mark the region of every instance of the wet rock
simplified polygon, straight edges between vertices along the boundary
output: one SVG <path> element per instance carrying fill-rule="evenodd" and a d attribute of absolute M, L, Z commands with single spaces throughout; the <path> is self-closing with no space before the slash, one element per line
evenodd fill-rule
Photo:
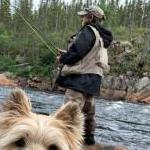
<path fill-rule="evenodd" d="M 145 87 L 145 89 L 150 91 L 150 78 L 148 77 L 144 77 L 140 79 L 139 80 L 136 84 L 135 87 L 137 90 L 138 91 L 140 91 L 144 89 Z"/>
<path fill-rule="evenodd" d="M 97 143 L 93 145 L 84 145 L 86 146 L 82 149 L 87 150 L 127 150 L 125 147 L 121 146 L 117 146 L 105 145 Z"/>
<path fill-rule="evenodd" d="M 150 78 L 146 76 L 140 79 L 134 77 L 133 72 L 126 72 L 128 73 L 118 76 L 105 76 L 102 81 L 101 96 L 101 98 L 105 99 L 114 100 L 126 100 L 134 102 L 138 102 L 150 104 Z M 65 92 L 65 89 L 58 86 L 53 86 L 52 82 L 49 78 L 37 77 L 33 77 L 29 79 L 27 78 L 22 77 L 18 77 L 13 80 L 13 78 L 14 78 L 12 74 L 8 72 L 7 72 L 3 74 L 0 74 L 0 86 L 19 86 L 23 88 L 32 88 L 44 91 L 54 91 Z"/>
<path fill-rule="evenodd" d="M 126 91 L 116 90 L 111 89 L 107 89 L 101 88 L 101 98 L 111 100 L 126 100 Z"/>
<path fill-rule="evenodd" d="M 111 49 L 114 51 L 115 57 L 115 62 L 120 63 L 118 64 L 123 64 L 126 58 L 126 56 L 128 56 L 132 54 L 133 48 L 133 44 L 132 46 L 131 42 L 127 41 L 113 41 Z"/>
<path fill-rule="evenodd" d="M 140 79 L 134 77 L 132 73 L 133 72 L 129 72 L 125 75 L 120 75 L 119 77 L 111 76 L 104 77 L 102 84 L 101 93 L 101 97 L 105 99 L 116 100 L 128 100 L 134 102 L 150 103 L 150 81 L 149 77 L 144 77 Z"/>
<path fill-rule="evenodd" d="M 140 79 L 135 83 L 135 88 L 136 92 L 133 92 L 129 91 L 127 95 L 127 99 L 131 101 L 131 100 L 136 102 L 140 102 L 150 104 L 150 78 L 148 77 L 144 77 Z"/>
<path fill-rule="evenodd" d="M 141 100 L 139 101 L 147 104 L 150 104 L 150 93 L 148 97 Z"/>
<path fill-rule="evenodd" d="M 128 41 L 113 41 L 112 43 L 112 47 L 115 51 L 115 54 L 119 54 L 124 52 L 128 52 L 127 53 L 131 51 L 133 47 L 132 43 Z"/>
<path fill-rule="evenodd" d="M 16 83 L 12 80 L 7 78 L 5 74 L 0 74 L 0 86 L 16 86 Z"/>
<path fill-rule="evenodd" d="M 113 76 L 107 76 L 103 78 L 102 83 L 102 87 L 106 89 L 120 90 L 124 90 L 126 91 L 130 89 L 130 91 L 135 88 L 134 87 L 136 80 L 135 82 L 134 78 L 131 78 L 130 76 L 130 78 L 126 75 L 120 75 L 119 77 Z"/>
<path fill-rule="evenodd" d="M 134 92 L 128 92 L 127 95 L 127 99 L 131 101 L 138 102 L 140 102 L 150 104 L 150 85 L 148 85 L 148 86 L 144 88 L 140 91 Z"/>
<path fill-rule="evenodd" d="M 128 71 L 127 70 L 126 75 L 131 78 L 132 77 L 134 76 L 134 72 L 132 71 Z"/>
<path fill-rule="evenodd" d="M 27 81 L 28 87 L 33 88 L 40 90 L 51 91 L 51 86 L 52 88 L 51 82 L 47 79 L 42 78 L 38 77 L 34 77 L 32 78 Z"/>
<path fill-rule="evenodd" d="M 127 79 L 126 75 L 120 75 L 119 77 L 120 85 L 120 89 L 118 90 L 122 90 L 126 91 L 128 87 L 127 83 Z"/>
<path fill-rule="evenodd" d="M 101 94 L 101 98 L 105 99 L 114 100 L 126 100 L 134 102 L 148 103 L 149 105 L 150 101 L 150 82 L 148 77 L 144 77 L 140 79 L 135 78 L 133 74 L 134 73 L 130 71 L 126 73 L 128 74 L 122 75 L 118 76 L 120 77 L 114 76 L 105 76 L 102 82 Z M 58 86 L 53 87 L 52 83 L 49 79 L 45 79 L 40 77 L 33 77 L 35 78 L 25 79 L 20 79 L 18 85 L 25 87 L 36 88 L 34 89 L 49 91 L 53 90 L 54 91 L 65 92 L 65 89 Z"/>
<path fill-rule="evenodd" d="M 150 92 L 146 91 L 141 91 L 143 92 L 137 92 L 135 93 L 131 92 L 130 94 L 130 91 L 127 95 L 127 99 L 130 101 L 135 102 L 139 102 L 143 103 L 150 104 Z"/>
<path fill-rule="evenodd" d="M 111 88 L 113 80 L 113 76 L 105 76 L 102 81 L 102 86 L 103 88 L 107 88 L 110 87 Z"/>
<path fill-rule="evenodd" d="M 114 77 L 113 79 L 112 86 L 113 84 L 113 89 L 118 90 L 125 90 L 127 88 L 126 84 L 126 80 L 123 78 L 125 77 L 120 75 L 119 77 Z"/>
<path fill-rule="evenodd" d="M 27 83 L 28 79 L 24 77 L 17 77 L 16 80 L 17 85 L 20 87 L 24 88 L 28 87 L 28 81 Z"/>

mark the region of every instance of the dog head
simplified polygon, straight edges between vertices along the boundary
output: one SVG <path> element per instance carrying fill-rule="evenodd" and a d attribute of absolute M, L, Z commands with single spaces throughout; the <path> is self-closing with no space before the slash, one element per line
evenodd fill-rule
<path fill-rule="evenodd" d="M 32 108 L 29 100 L 25 92 L 20 89 L 16 89 L 10 94 L 9 98 L 3 105 L 0 114 L 0 149 L 3 150 L 80 150 L 82 141 L 83 127 L 83 116 L 77 104 L 72 102 L 70 102 L 61 107 L 54 115 L 50 116 L 40 115 L 36 114 L 31 111 Z"/>

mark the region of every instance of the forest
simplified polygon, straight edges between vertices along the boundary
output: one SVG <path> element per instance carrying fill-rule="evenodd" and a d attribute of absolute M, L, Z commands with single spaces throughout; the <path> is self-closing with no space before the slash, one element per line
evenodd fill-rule
<path fill-rule="evenodd" d="M 116 56 L 120 51 L 114 48 L 110 48 L 108 52 L 110 56 L 110 63 L 111 69 L 109 74 L 115 74 L 117 75 L 126 73 L 128 71 L 136 72 L 136 76 L 142 76 L 143 73 L 150 72 L 150 30 L 150 1 L 142 0 L 126 0 L 124 4 L 120 4 L 120 0 L 89 0 L 85 1 L 79 0 L 73 0 L 69 3 L 59 0 L 41 0 L 38 8 L 33 10 L 34 6 L 33 0 L 16 0 L 12 3 L 8 0 L 0 0 L 0 72 L 8 71 L 13 73 L 18 76 L 27 76 L 25 77 L 42 76 L 53 77 L 55 70 L 57 66 L 55 62 L 57 48 L 66 49 L 69 37 L 78 31 L 81 26 L 81 20 L 77 13 L 80 10 L 90 5 L 98 5 L 104 10 L 106 17 L 106 21 L 102 24 L 113 33 L 114 41 L 128 41 L 132 43 L 133 47 L 131 53 L 125 57 L 121 63 L 116 62 Z M 23 65 L 25 67 L 19 67 L 19 65 Z"/>

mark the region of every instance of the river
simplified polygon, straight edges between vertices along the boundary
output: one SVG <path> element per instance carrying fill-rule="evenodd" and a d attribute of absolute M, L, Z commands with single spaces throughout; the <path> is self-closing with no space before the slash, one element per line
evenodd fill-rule
<path fill-rule="evenodd" d="M 96 138 L 99 142 L 107 144 L 115 145 L 117 144 L 126 146 L 129 150 L 150 150 L 150 105 L 138 104 L 131 103 L 119 101 L 109 101 L 97 98 L 96 101 L 96 120 L 97 124 L 96 131 Z M 42 92 L 38 91 L 35 91 L 27 89 L 26 91 L 32 102 L 34 112 L 46 114 L 52 113 L 57 109 L 63 104 L 64 95 L 59 94 Z M 0 102 L 2 102 L 8 95 L 12 89 L 4 87 L 0 87 Z"/>

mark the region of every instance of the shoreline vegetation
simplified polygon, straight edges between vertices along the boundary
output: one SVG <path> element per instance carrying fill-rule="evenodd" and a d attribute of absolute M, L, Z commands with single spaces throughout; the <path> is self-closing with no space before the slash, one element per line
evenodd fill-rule
<path fill-rule="evenodd" d="M 137 102 L 141 103 L 150 104 L 150 80 L 148 77 L 144 77 L 136 80 L 132 78 L 131 80 L 126 78 L 126 80 L 121 77 L 108 76 L 103 79 L 103 82 L 101 90 L 101 94 L 100 98 L 102 98 L 108 100 L 119 100 L 131 102 Z M 16 77 L 13 79 L 11 79 L 10 74 L 7 72 L 8 73 L 0 74 L 0 86 L 13 87 L 30 88 L 36 90 L 47 92 L 65 93 L 65 89 L 61 88 L 57 86 L 53 86 L 51 83 L 51 81 L 45 78 L 35 77 L 34 78 Z"/>

